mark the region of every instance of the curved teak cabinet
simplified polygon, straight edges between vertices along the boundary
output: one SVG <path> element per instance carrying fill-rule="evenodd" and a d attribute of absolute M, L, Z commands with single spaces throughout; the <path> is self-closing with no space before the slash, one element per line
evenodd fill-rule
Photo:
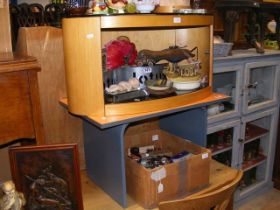
<path fill-rule="evenodd" d="M 135 115 L 144 115 L 173 110 L 174 109 L 187 107 L 192 104 L 196 104 L 208 97 L 212 100 L 217 100 L 217 97 L 211 97 L 212 93 L 212 42 L 213 20 L 212 16 L 206 15 L 165 15 L 146 14 L 142 15 L 126 15 L 104 16 L 92 16 L 69 18 L 63 19 L 63 32 L 66 73 L 69 111 L 75 114 L 89 116 L 96 121 L 101 121 L 105 118 L 111 118 L 115 116 L 127 116 L 129 119 Z M 172 45 L 187 46 L 188 50 L 197 46 L 199 50 L 198 58 L 202 63 L 202 67 L 201 71 L 208 76 L 209 85 L 206 87 L 194 92 L 160 99 L 126 103 L 114 104 L 106 104 L 104 98 L 104 92 L 102 62 L 102 47 L 111 40 L 115 39 L 121 35 L 125 35 L 135 44 L 138 51 L 142 49 L 158 50 L 165 49 Z"/>

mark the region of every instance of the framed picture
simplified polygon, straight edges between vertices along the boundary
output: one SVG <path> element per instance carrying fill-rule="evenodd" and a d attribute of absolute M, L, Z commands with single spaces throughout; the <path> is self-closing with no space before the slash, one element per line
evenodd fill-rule
<path fill-rule="evenodd" d="M 78 157 L 78 150 L 76 144 L 61 144 L 57 145 L 30 146 L 16 147 L 10 147 L 9 152 L 12 177 L 16 187 L 16 189 L 24 194 L 26 201 L 25 209 L 32 210 L 82 210 L 83 208 L 81 188 L 80 175 Z"/>

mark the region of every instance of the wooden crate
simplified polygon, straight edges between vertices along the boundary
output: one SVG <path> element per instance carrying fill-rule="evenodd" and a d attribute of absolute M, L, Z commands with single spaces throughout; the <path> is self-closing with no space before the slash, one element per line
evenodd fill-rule
<path fill-rule="evenodd" d="M 152 169 L 147 169 L 135 161 L 127 157 L 126 162 L 126 168 L 127 190 L 128 193 L 134 200 L 145 208 L 153 208 L 161 201 L 177 198 L 184 196 L 208 186 L 209 182 L 210 152 L 208 149 L 201 147 L 181 138 L 177 137 L 159 129 L 147 131 L 136 135 L 125 135 L 125 151 L 128 151 L 128 147 L 136 147 L 149 145 L 153 144 L 158 147 L 168 150 L 175 154 L 185 150 L 193 154 L 193 155 L 186 159 L 179 162 L 176 162 Z M 163 192 L 159 192 L 159 187 L 161 184 L 163 188 Z M 153 141 L 152 138 L 158 138 L 158 141 Z"/>

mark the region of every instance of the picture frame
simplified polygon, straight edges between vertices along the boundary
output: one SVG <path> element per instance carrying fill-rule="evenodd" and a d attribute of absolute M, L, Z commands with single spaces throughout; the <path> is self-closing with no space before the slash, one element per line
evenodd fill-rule
<path fill-rule="evenodd" d="M 80 173 L 79 165 L 77 144 L 58 144 L 56 145 L 24 146 L 14 147 L 9 148 L 9 154 L 12 178 L 18 191 L 23 193 L 26 200 L 26 204 L 23 209 L 34 210 L 42 209 L 47 210 L 83 210 Z"/>

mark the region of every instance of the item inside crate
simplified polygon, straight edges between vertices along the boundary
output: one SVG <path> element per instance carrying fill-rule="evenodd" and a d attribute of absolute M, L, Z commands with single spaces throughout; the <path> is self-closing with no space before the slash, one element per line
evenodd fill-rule
<path fill-rule="evenodd" d="M 149 146 L 137 147 L 132 147 L 128 149 L 128 157 L 136 161 L 144 167 L 148 169 L 152 169 L 161 166 L 175 162 L 178 162 L 184 160 L 192 155 L 191 154 L 191 153 L 185 150 L 178 153 L 174 154 L 170 151 L 165 149 L 159 148 L 154 145 L 147 145 Z"/>

